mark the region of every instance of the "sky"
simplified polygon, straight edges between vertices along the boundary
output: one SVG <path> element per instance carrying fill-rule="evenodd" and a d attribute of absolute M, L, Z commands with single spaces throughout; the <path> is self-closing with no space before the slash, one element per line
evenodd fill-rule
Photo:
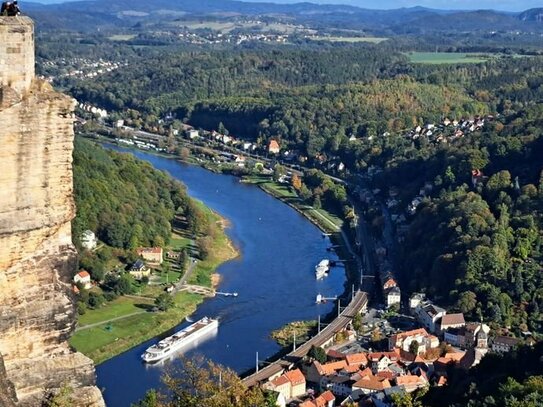
<path fill-rule="evenodd" d="M 420 6 L 439 9 L 459 9 L 463 10 L 482 9 L 489 9 L 509 11 L 523 11 L 530 8 L 543 7 L 543 0 L 447 0 L 354 0 L 305 0 L 313 3 L 326 4 L 345 4 L 374 9 L 388 9 L 405 7 Z M 303 0 L 272 0 L 270 2 L 282 3 L 294 3 Z M 245 1 L 269 1 L 271 0 L 242 0 Z"/>

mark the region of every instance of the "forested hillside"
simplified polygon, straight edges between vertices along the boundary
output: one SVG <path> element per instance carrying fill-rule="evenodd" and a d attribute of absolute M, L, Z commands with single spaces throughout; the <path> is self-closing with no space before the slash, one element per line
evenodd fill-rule
<path fill-rule="evenodd" d="M 113 247 L 128 249 L 152 245 L 162 246 L 169 241 L 171 234 L 171 223 L 177 210 L 184 211 L 190 204 L 184 185 L 162 172 L 154 169 L 151 165 L 135 158 L 131 155 L 108 151 L 85 140 L 76 138 L 74 154 L 74 184 L 77 215 L 73 222 L 73 234 L 76 244 L 82 231 L 89 229 L 95 232 L 98 238 Z"/>

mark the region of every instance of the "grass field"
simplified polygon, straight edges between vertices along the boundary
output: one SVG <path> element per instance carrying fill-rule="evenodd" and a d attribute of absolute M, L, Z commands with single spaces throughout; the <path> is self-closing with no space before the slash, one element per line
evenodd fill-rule
<path fill-rule="evenodd" d="M 435 52 L 411 52 L 406 54 L 412 63 L 427 64 L 449 64 L 472 63 L 481 63 L 493 58 L 493 56 L 473 53 L 457 53 Z"/>
<path fill-rule="evenodd" d="M 196 201 L 208 217 L 210 224 L 214 224 L 217 226 L 215 232 L 212 236 L 213 239 L 209 255 L 206 259 L 198 262 L 195 267 L 192 275 L 188 283 L 211 287 L 211 275 L 221 263 L 234 258 L 239 254 L 228 238 L 224 230 L 225 222 L 220 216 L 212 211 L 201 202 Z"/>
<path fill-rule="evenodd" d="M 115 300 L 110 302 L 105 306 L 96 310 L 88 310 L 85 314 L 80 316 L 78 320 L 78 326 L 82 327 L 115 318 L 120 317 L 144 310 L 145 306 L 153 303 L 152 299 L 147 300 L 140 299 L 136 299 L 125 297 L 120 297 Z"/>
<path fill-rule="evenodd" d="M 145 312 L 108 323 L 106 322 L 114 312 L 131 314 L 137 303 L 141 303 L 142 299 L 120 298 L 113 302 L 121 300 L 119 305 L 114 305 L 111 311 L 109 306 L 96 310 L 88 311 L 83 317 L 96 322 L 105 321 L 101 325 L 78 331 L 70 338 L 70 343 L 74 348 L 88 356 L 98 364 L 176 326 L 187 316 L 194 312 L 198 304 L 204 299 L 199 295 L 182 292 L 173 297 L 177 306 L 168 311 L 159 313 Z M 132 302 L 132 308 L 128 303 Z"/>
<path fill-rule="evenodd" d="M 310 37 L 310 39 L 318 41 L 340 42 L 357 43 L 364 42 L 377 44 L 382 42 L 388 40 L 388 38 L 382 37 L 343 37 L 333 36 L 327 37 L 329 36 L 313 36 L 315 37 Z"/>
<path fill-rule="evenodd" d="M 135 35 L 123 35 L 117 34 L 119 35 L 113 35 L 107 38 L 110 40 L 113 41 L 127 41 L 131 40 L 137 36 Z"/>

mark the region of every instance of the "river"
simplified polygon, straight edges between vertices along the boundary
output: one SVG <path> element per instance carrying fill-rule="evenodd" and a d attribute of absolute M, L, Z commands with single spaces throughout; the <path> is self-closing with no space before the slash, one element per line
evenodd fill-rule
<path fill-rule="evenodd" d="M 190 318 L 195 320 L 204 316 L 219 317 L 221 322 L 217 335 L 184 354 L 190 355 L 197 353 L 229 367 L 240 373 L 255 366 L 255 355 L 258 350 L 260 359 L 266 359 L 281 349 L 269 336 L 271 331 L 292 321 L 315 319 L 332 311 L 333 303 L 315 305 L 316 295 L 334 296 L 343 293 L 346 279 L 343 267 L 335 267 L 327 278 L 316 282 L 314 275 L 314 266 L 322 258 L 338 259 L 325 249 L 330 245 L 329 239 L 323 239 L 318 228 L 290 207 L 270 196 L 257 187 L 240 183 L 237 177 L 213 173 L 197 166 L 183 165 L 173 160 L 138 151 L 110 147 L 118 151 L 128 151 L 138 157 L 151 163 L 155 168 L 166 171 L 186 185 L 191 196 L 202 201 L 229 221 L 228 235 L 240 250 L 241 256 L 220 266 L 218 270 L 222 277 L 220 291 L 239 292 L 238 298 L 216 297 L 205 301 Z M 113 407 L 127 407 L 142 397 L 148 389 L 160 387 L 160 375 L 167 365 L 151 366 L 141 363 L 140 356 L 145 348 L 156 342 L 155 338 L 97 366 L 97 384 L 103 391 L 107 405 Z M 175 330 L 189 324 L 183 321 Z"/>

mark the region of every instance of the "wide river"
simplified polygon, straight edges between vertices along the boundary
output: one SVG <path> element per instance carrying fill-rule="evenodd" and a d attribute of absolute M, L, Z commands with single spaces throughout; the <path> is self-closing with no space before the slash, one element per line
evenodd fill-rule
<path fill-rule="evenodd" d="M 316 282 L 314 274 L 315 263 L 324 258 L 336 259 L 335 255 L 326 250 L 330 243 L 312 223 L 291 208 L 265 193 L 257 187 L 240 183 L 238 177 L 216 174 L 196 166 L 183 165 L 173 160 L 137 151 L 111 147 L 119 151 L 129 151 L 139 158 L 150 162 L 155 168 L 166 171 L 186 185 L 191 196 L 200 200 L 231 222 L 227 232 L 241 253 L 241 257 L 222 265 L 217 271 L 223 276 L 219 290 L 225 292 L 239 292 L 238 298 L 216 297 L 205 301 L 190 318 L 195 320 L 204 316 L 221 317 L 217 335 L 184 354 L 200 354 L 241 373 L 255 366 L 256 351 L 263 360 L 281 349 L 270 337 L 270 332 L 291 321 L 315 319 L 332 311 L 333 303 L 315 305 L 316 295 L 335 296 L 343 292 L 346 279 L 344 268 L 335 267 L 327 278 Z M 161 374 L 168 364 L 151 366 L 141 363 L 140 355 L 147 347 L 158 341 L 157 337 L 97 366 L 97 385 L 103 389 L 107 405 L 113 407 L 127 407 L 142 397 L 148 389 L 159 387 Z M 181 320 L 177 330 L 189 324 Z"/>

